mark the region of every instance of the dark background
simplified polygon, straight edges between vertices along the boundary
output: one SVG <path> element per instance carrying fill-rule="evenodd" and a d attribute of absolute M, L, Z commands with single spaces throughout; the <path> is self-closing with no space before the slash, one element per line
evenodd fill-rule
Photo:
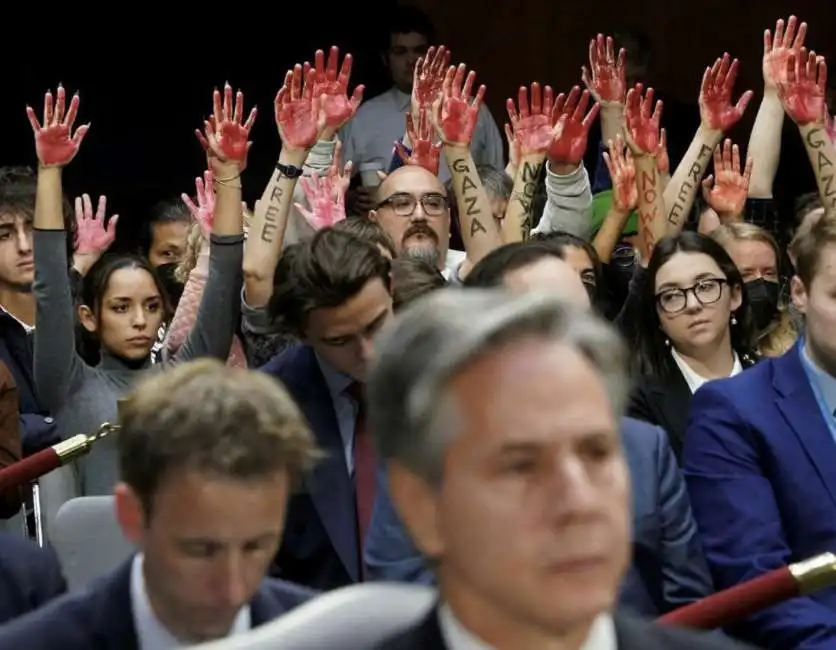
<path fill-rule="evenodd" d="M 250 203 L 261 193 L 274 165 L 279 147 L 271 106 L 285 72 L 293 63 L 312 59 L 314 50 L 336 44 L 356 57 L 352 84 L 365 83 L 367 98 L 389 87 L 378 53 L 385 26 L 385 11 L 395 0 L 359 0 L 355 3 L 309 2 L 264 5 L 201 5 L 180 9 L 181 17 L 143 6 L 141 12 L 126 4 L 124 14 L 89 12 L 76 19 L 63 11 L 53 23 L 38 17 L 7 17 L 4 23 L 4 83 L 0 114 L 3 133 L 0 164 L 34 164 L 34 147 L 23 107 L 28 103 L 41 112 L 43 92 L 61 81 L 69 91 L 81 90 L 82 104 L 78 123 L 93 123 L 79 156 L 66 171 L 66 193 L 108 194 L 110 210 L 121 215 L 119 240 L 130 241 L 149 207 L 158 200 L 193 191 L 193 178 L 204 170 L 204 156 L 192 133 L 211 109 L 211 91 L 228 80 L 245 91 L 247 108 L 256 103 L 261 111 L 253 133 L 254 144 L 245 181 L 245 197 Z M 513 3 L 499 0 L 412 0 L 428 12 L 438 28 L 439 40 L 452 48 L 454 61 L 466 61 L 488 87 L 487 102 L 500 128 L 505 118 L 504 102 L 520 84 L 537 80 L 564 91 L 580 81 L 580 66 L 586 62 L 588 39 L 599 31 L 606 33 L 625 25 L 641 27 L 653 40 L 652 83 L 664 93 L 695 105 L 703 67 L 726 50 L 743 61 L 738 91 L 751 88 L 756 94 L 746 116 L 730 136 L 745 146 L 762 92 L 761 61 L 763 30 L 792 11 L 811 24 L 807 43 L 836 63 L 836 14 L 832 0 L 703 0 L 691 3 L 633 0 L 629 2 L 532 0 Z M 815 186 L 795 128 L 787 120 L 777 192 L 784 200 Z"/>

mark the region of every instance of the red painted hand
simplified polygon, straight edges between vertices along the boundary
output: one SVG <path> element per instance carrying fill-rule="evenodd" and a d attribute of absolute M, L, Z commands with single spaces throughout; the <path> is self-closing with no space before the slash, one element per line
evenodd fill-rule
<path fill-rule="evenodd" d="M 509 165 L 515 169 L 518 167 L 522 154 L 520 144 L 516 137 L 510 124 L 504 123 L 504 129 L 509 151 Z"/>
<path fill-rule="evenodd" d="M 83 194 L 82 197 L 76 197 L 74 203 L 76 227 L 75 253 L 81 255 L 93 255 L 100 256 L 109 248 L 115 239 L 118 215 L 112 215 L 108 221 L 106 217 L 106 197 L 103 195 L 99 197 L 97 209 L 94 215 L 91 200 L 89 194 Z"/>
<path fill-rule="evenodd" d="M 782 19 L 777 21 L 775 29 L 774 38 L 769 29 L 765 30 L 764 37 L 763 73 L 765 84 L 768 88 L 775 88 L 787 82 L 787 63 L 791 54 L 799 55 L 805 40 L 807 29 L 807 22 L 802 22 L 799 27 L 796 16 L 791 16 L 785 24 Z"/>
<path fill-rule="evenodd" d="M 349 99 L 347 92 L 352 68 L 353 58 L 351 54 L 346 54 L 338 74 L 339 48 L 333 45 L 330 50 L 326 64 L 324 51 L 316 50 L 314 73 L 312 77 L 313 91 L 313 96 L 321 98 L 327 126 L 335 130 L 339 129 L 353 117 L 363 98 L 364 86 L 358 85 Z M 302 78 L 308 82 L 311 67 L 309 63 L 304 62 Z"/>
<path fill-rule="evenodd" d="M 739 67 L 739 63 L 737 59 L 732 60 L 726 52 L 722 58 L 718 58 L 713 66 L 706 69 L 703 77 L 699 101 L 700 111 L 702 123 L 708 128 L 725 132 L 732 128 L 741 118 L 753 95 L 753 91 L 745 91 L 735 106 L 731 105 L 731 98 Z"/>
<path fill-rule="evenodd" d="M 670 174 L 670 162 L 667 147 L 666 129 L 662 128 L 660 131 L 660 135 L 659 144 L 656 151 L 656 159 L 658 171 L 663 174 Z"/>
<path fill-rule="evenodd" d="M 629 213 L 636 209 L 638 202 L 638 190 L 636 182 L 636 172 L 632 154 L 629 150 L 625 150 L 625 143 L 620 133 L 614 143 L 611 139 L 608 144 L 609 153 L 605 152 L 603 156 L 612 181 L 613 193 L 613 206 L 622 213 Z"/>
<path fill-rule="evenodd" d="M 625 107 L 626 139 L 629 147 L 635 155 L 658 155 L 661 141 L 660 132 L 660 124 L 663 107 L 662 100 L 656 102 L 654 108 L 654 90 L 649 87 L 642 98 L 642 84 L 637 84 L 635 88 L 630 89 L 627 94 Z"/>
<path fill-rule="evenodd" d="M 213 94 L 213 115 L 204 122 L 204 131 L 195 130 L 195 134 L 206 152 L 209 158 L 216 158 L 222 162 L 230 162 L 238 165 L 242 172 L 246 167 L 248 154 L 252 144 L 248 139 L 258 111 L 254 106 L 243 124 L 244 96 L 240 90 L 236 93 L 234 105 L 232 87 L 226 83 L 222 94 L 217 88 Z"/>
<path fill-rule="evenodd" d="M 411 114 L 406 114 L 406 128 L 408 137 L 412 146 L 412 153 L 410 154 L 401 142 L 395 142 L 395 148 L 398 155 L 405 164 L 421 166 L 435 175 L 438 174 L 440 163 L 441 144 L 436 142 L 436 133 L 427 114 L 428 108 L 420 108 L 417 129 Z"/>
<path fill-rule="evenodd" d="M 580 163 L 586 150 L 589 131 L 600 109 L 600 104 L 596 102 L 587 112 L 591 93 L 587 90 L 581 92 L 579 87 L 575 86 L 567 97 L 562 93 L 557 96 L 552 112 L 552 123 L 555 128 L 553 140 L 547 151 L 548 158 L 554 164 L 576 165 Z"/>
<path fill-rule="evenodd" d="M 739 149 L 738 145 L 732 145 L 731 139 L 726 139 L 722 147 L 718 146 L 714 152 L 714 175 L 710 175 L 703 180 L 702 185 L 703 197 L 707 204 L 718 213 L 722 221 L 735 220 L 742 216 L 748 194 L 750 180 L 752 172 L 753 162 L 751 158 L 747 159 L 745 168 L 741 174 L 741 162 Z"/>
<path fill-rule="evenodd" d="M 63 167 L 70 163 L 78 152 L 81 143 L 89 129 L 89 124 L 80 126 L 72 135 L 73 124 L 76 118 L 80 101 L 77 93 L 73 96 L 67 109 L 66 104 L 66 91 L 60 85 L 57 90 L 57 98 L 54 103 L 52 93 L 48 91 L 44 97 L 43 126 L 38 120 L 33 109 L 27 105 L 26 110 L 27 116 L 34 132 L 37 157 L 42 167 Z"/>
<path fill-rule="evenodd" d="M 798 125 L 805 125 L 813 123 L 824 123 L 827 112 L 825 96 L 827 79 L 827 66 L 823 57 L 817 57 L 814 51 L 807 52 L 803 47 L 799 56 L 791 54 L 787 61 L 787 78 L 786 83 L 779 86 L 779 93 L 786 112 Z"/>
<path fill-rule="evenodd" d="M 192 216 L 200 226 L 204 236 L 208 237 L 212 230 L 214 221 L 215 200 L 213 171 L 207 169 L 204 173 L 204 178 L 196 177 L 195 182 L 197 204 L 185 193 L 181 194 L 181 198 L 189 210 Z"/>
<path fill-rule="evenodd" d="M 444 143 L 450 145 L 469 146 L 477 123 L 479 110 L 483 102 L 486 88 L 483 84 L 478 88 L 475 98 L 472 98 L 472 91 L 476 76 L 475 72 L 466 73 L 466 65 L 460 64 L 457 68 L 453 66 L 448 68 L 443 85 L 442 96 L 436 99 L 431 114 L 433 123 L 440 137 Z"/>
<path fill-rule="evenodd" d="M 284 84 L 276 96 L 274 104 L 276 124 L 284 147 L 296 150 L 308 150 L 316 143 L 326 126 L 327 117 L 322 107 L 322 99 L 313 94 L 313 79 L 314 71 L 309 71 L 303 87 L 303 67 L 297 64 L 292 71 L 287 72 Z"/>
<path fill-rule="evenodd" d="M 414 120 L 420 119 L 418 114 L 421 107 L 431 109 L 435 102 L 442 97 L 443 86 L 450 59 L 450 53 L 444 45 L 437 47 L 430 47 L 424 57 L 419 58 L 414 69 L 413 85 L 411 103 L 411 112 Z"/>
<path fill-rule="evenodd" d="M 347 161 L 343 167 L 342 162 L 342 143 L 337 139 L 332 162 L 327 173 L 327 177 L 331 182 L 334 193 L 335 201 L 338 195 L 344 197 L 350 185 L 352 174 L 353 165 L 352 161 Z"/>
<path fill-rule="evenodd" d="M 319 230 L 333 225 L 346 217 L 345 210 L 344 193 L 336 190 L 330 175 L 322 177 L 315 174 L 310 176 L 303 176 L 300 183 L 306 197 L 310 209 L 299 203 L 295 203 L 295 207 L 299 211 L 314 230 Z"/>
<path fill-rule="evenodd" d="M 528 89 L 523 86 L 519 88 L 518 99 L 519 113 L 512 99 L 507 100 L 506 105 L 514 138 L 518 144 L 521 155 L 540 154 L 545 155 L 555 138 L 556 128 L 551 122 L 554 105 L 553 92 L 551 86 L 546 86 L 543 93 L 538 82 L 532 82 L 531 87 L 531 99 L 529 107 L 529 98 Z"/>
<path fill-rule="evenodd" d="M 596 39 L 591 40 L 589 46 L 589 56 L 590 68 L 582 67 L 582 80 L 596 101 L 623 104 L 625 100 L 627 86 L 626 79 L 626 49 L 620 49 L 616 59 L 613 38 L 598 34 Z"/>

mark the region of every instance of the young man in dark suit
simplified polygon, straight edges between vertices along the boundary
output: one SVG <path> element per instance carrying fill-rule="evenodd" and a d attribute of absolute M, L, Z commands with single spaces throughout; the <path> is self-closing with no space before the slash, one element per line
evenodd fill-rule
<path fill-rule="evenodd" d="M 442 289 L 414 305 L 380 335 L 367 387 L 370 428 L 387 471 L 389 490 L 397 511 L 422 554 L 434 563 L 441 601 L 422 622 L 381 643 L 379 650 L 454 650 L 485 647 L 500 650 L 552 647 L 605 650 L 700 650 L 736 648 L 734 643 L 649 624 L 611 613 L 630 558 L 630 478 L 619 437 L 619 425 L 629 390 L 626 350 L 617 333 L 601 319 L 551 293 Z"/>
<path fill-rule="evenodd" d="M 269 621 L 308 599 L 313 594 L 301 587 L 263 577 L 281 539 L 286 502 L 293 483 L 314 458 L 313 442 L 302 415 L 283 388 L 261 373 L 230 369 L 216 360 L 200 360 L 148 378 L 126 402 L 117 439 L 122 480 L 115 488 L 116 515 L 125 536 L 139 548 L 138 553 L 110 575 L 1 628 L 0 648 L 83 650 L 132 650 L 180 646 L 232 636 Z"/>
<path fill-rule="evenodd" d="M 362 545 L 374 501 L 376 460 L 364 425 L 362 389 L 372 350 L 372 339 L 392 315 L 390 262 L 375 245 L 347 233 L 325 227 L 310 240 L 287 249 L 276 268 L 273 293 L 268 311 L 273 323 L 303 341 L 276 356 L 260 369 L 283 382 L 310 424 L 318 446 L 325 451 L 325 456 L 304 479 L 304 489 L 290 499 L 284 538 L 272 569 L 273 575 L 320 590 L 335 588 L 363 580 Z"/>

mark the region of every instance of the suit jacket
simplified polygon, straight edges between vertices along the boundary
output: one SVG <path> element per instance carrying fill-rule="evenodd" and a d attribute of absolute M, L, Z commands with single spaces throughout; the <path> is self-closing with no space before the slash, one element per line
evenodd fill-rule
<path fill-rule="evenodd" d="M 718 590 L 729 587 L 788 564 L 836 549 L 836 445 L 821 412 L 800 359 L 800 342 L 781 357 L 764 361 L 750 370 L 735 377 L 706 384 L 694 395 L 684 450 L 684 472 L 706 555 Z M 774 606 L 750 618 L 734 632 L 763 648 L 810 650 L 836 647 L 836 588 L 830 588 Z"/>
<path fill-rule="evenodd" d="M 671 627 L 658 626 L 625 616 L 614 617 L 618 650 L 742 650 L 745 647 L 714 634 L 704 634 Z M 420 624 L 381 643 L 373 650 L 448 650 L 438 620 L 438 610 L 434 608 Z"/>
<path fill-rule="evenodd" d="M 0 470 L 19 461 L 22 454 L 18 408 L 18 392 L 14 378 L 6 365 L 0 361 Z M 9 518 L 20 512 L 22 500 L 22 489 L 8 489 L 0 493 L 0 518 Z"/>
<path fill-rule="evenodd" d="M 356 507 L 353 481 L 346 466 L 343 443 L 329 390 L 312 347 L 297 344 L 280 353 L 260 369 L 282 381 L 304 414 L 313 432 L 317 445 L 326 455 L 305 478 L 303 490 L 291 497 L 288 507 L 286 524 L 282 543 L 271 570 L 272 575 L 320 590 L 327 590 L 357 582 L 360 576 Z"/>
<path fill-rule="evenodd" d="M 10 621 L 38 608 L 66 591 L 66 584 L 57 558 L 51 550 L 42 549 L 23 537 L 7 533 L 0 533 L 0 624 Z"/>
<path fill-rule="evenodd" d="M 621 428 L 624 449 L 631 476 L 633 511 L 633 560 L 623 581 L 619 601 L 620 607 L 645 616 L 655 617 L 713 593 L 712 583 L 699 541 L 684 482 L 668 444 L 666 435 L 661 429 L 624 417 Z M 434 577 L 407 534 L 386 492 L 386 476 L 381 472 L 377 498 L 370 528 L 365 545 L 365 561 L 369 578 L 382 580 L 434 584 Z"/>
<path fill-rule="evenodd" d="M 17 648 L 34 650 L 138 650 L 138 641 L 134 625 L 130 591 L 132 558 L 112 573 L 98 580 L 82 590 L 72 592 L 35 611 L 28 615 L 0 628 L 0 648 Z M 274 619 L 312 597 L 314 592 L 279 580 L 265 579 L 250 602 L 252 627 L 256 627 Z"/>
<path fill-rule="evenodd" d="M 688 421 L 688 416 L 692 395 L 687 383 L 675 362 L 670 358 L 664 377 L 644 376 L 640 377 L 630 397 L 627 414 L 632 417 L 662 427 L 668 434 L 671 447 L 679 463 L 681 464 L 682 452 Z M 748 356 L 741 357 L 741 365 L 745 369 L 753 365 L 754 361 Z"/>

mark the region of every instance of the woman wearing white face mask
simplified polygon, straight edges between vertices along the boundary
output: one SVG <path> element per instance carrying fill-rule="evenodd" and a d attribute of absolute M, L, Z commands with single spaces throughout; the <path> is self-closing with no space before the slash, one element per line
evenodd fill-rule
<path fill-rule="evenodd" d="M 661 240 L 654 251 L 648 266 L 641 294 L 634 339 L 631 344 L 638 381 L 628 411 L 628 415 L 662 426 L 668 433 L 675 453 L 680 456 L 686 428 L 691 395 L 708 380 L 735 375 L 755 362 L 750 308 L 740 272 L 723 248 L 709 237 L 687 231 L 678 236 Z"/>

